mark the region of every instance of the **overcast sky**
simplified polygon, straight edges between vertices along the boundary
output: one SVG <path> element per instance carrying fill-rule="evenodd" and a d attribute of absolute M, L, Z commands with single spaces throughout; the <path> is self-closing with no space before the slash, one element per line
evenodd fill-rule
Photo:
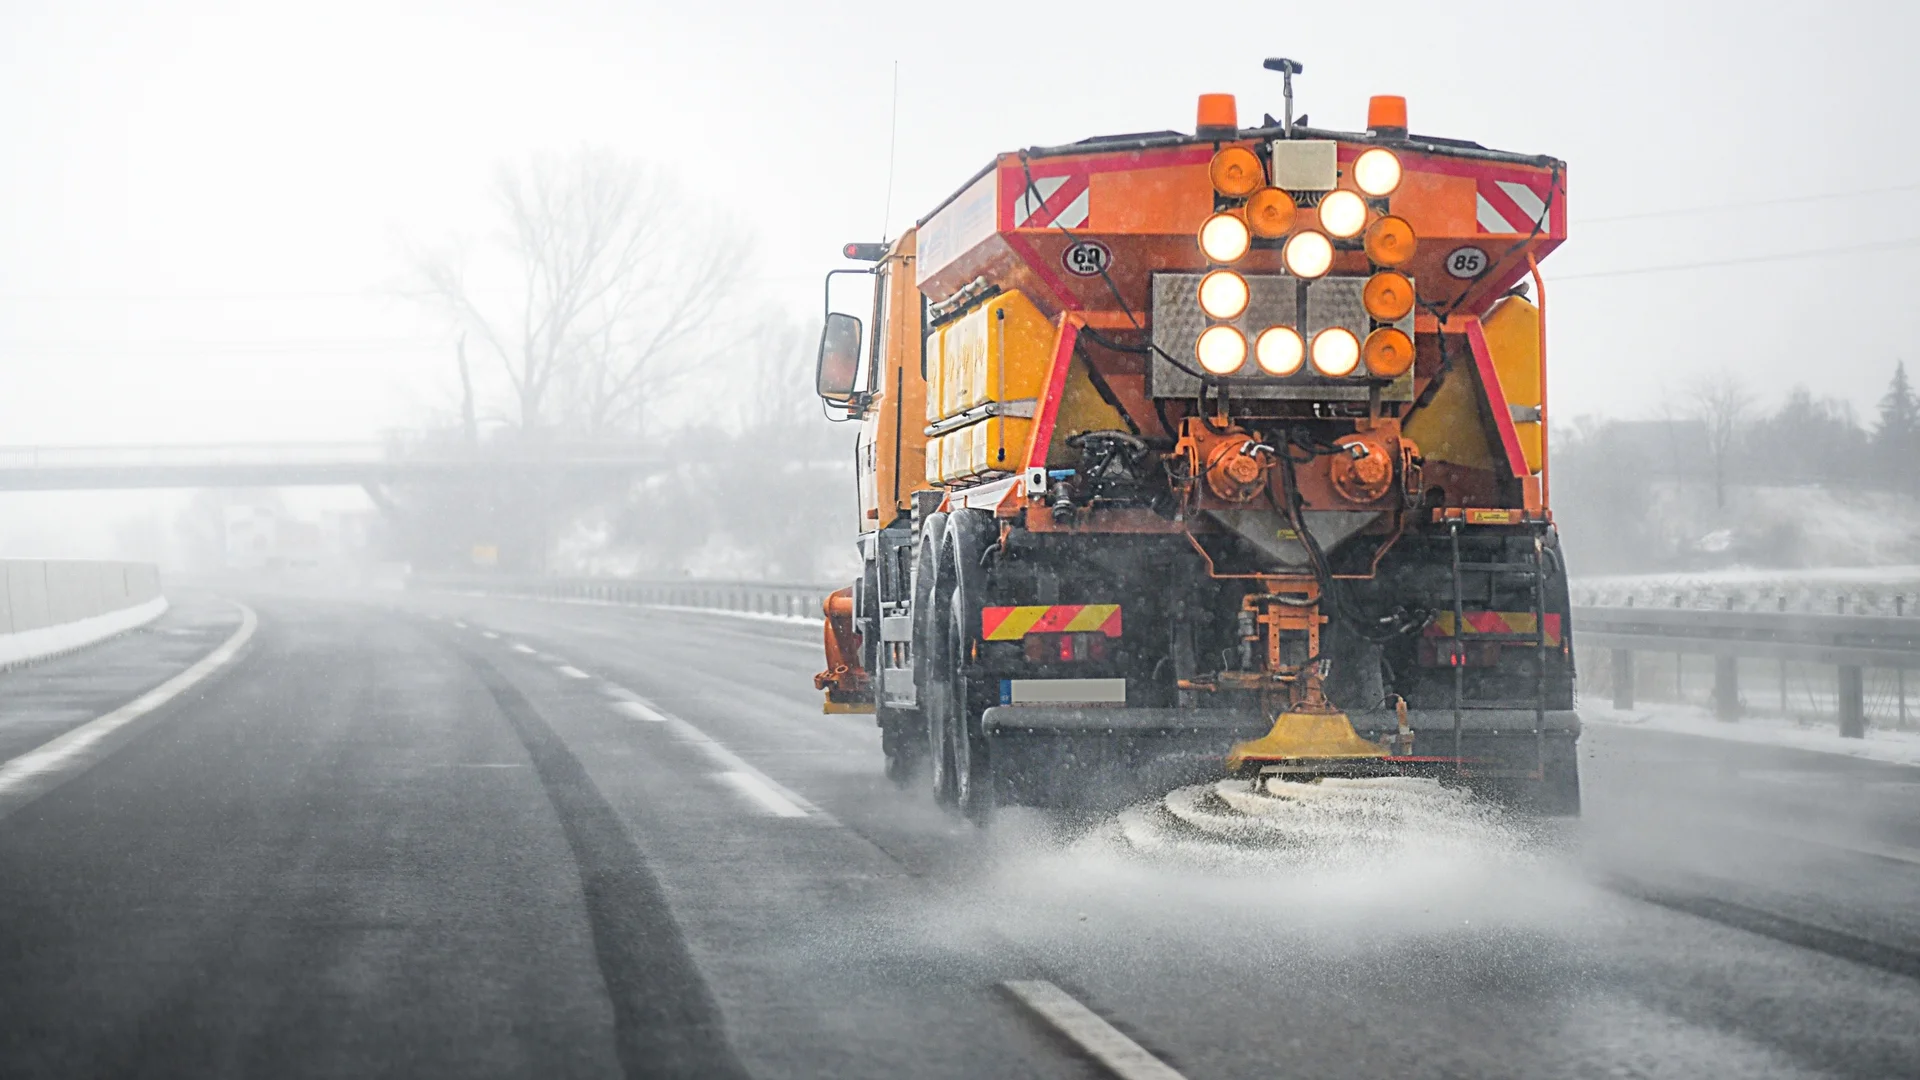
<path fill-rule="evenodd" d="M 0 0 L 0 444 L 363 438 L 445 404 L 451 373 L 445 328 L 385 296 L 406 244 L 485 228 L 485 183 L 498 160 L 592 142 L 666 163 L 755 234 L 755 299 L 814 319 L 819 277 L 843 240 L 872 238 L 920 216 L 999 150 L 1119 131 L 1190 127 L 1196 93 L 1234 91 L 1246 120 L 1280 108 L 1279 80 L 1259 67 L 1269 54 L 1303 60 L 1299 105 L 1321 126 L 1361 127 L 1369 93 L 1406 94 L 1415 130 L 1569 160 L 1571 241 L 1549 261 L 1553 407 L 1561 414 L 1653 415 L 1702 372 L 1735 368 L 1767 399 L 1800 382 L 1869 410 L 1914 337 L 1908 299 L 1920 235 L 1920 144 L 1909 137 L 1920 93 L 1907 67 L 1916 21 L 1913 4 L 1393 3 L 1294 5 L 1045 4 L 992 8 L 899 4 L 543 3 L 22 3 Z M 899 61 L 898 139 L 891 211 L 886 208 L 890 79 Z M 1875 249 L 1657 273 L 1627 271 L 1867 246 Z"/>

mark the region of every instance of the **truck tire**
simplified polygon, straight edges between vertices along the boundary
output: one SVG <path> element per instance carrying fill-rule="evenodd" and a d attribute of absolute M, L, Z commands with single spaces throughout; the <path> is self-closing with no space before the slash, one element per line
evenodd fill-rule
<path fill-rule="evenodd" d="M 955 805 L 963 817 L 977 825 L 987 824 L 994 808 L 996 791 L 989 748 L 981 728 L 982 709 L 967 674 L 969 633 L 966 620 L 969 607 L 957 590 L 952 604 L 955 626 L 949 640 L 949 699 L 956 707 L 946 726 L 950 739 Z"/>
<path fill-rule="evenodd" d="M 985 704 L 967 676 L 982 597 L 988 595 L 981 557 L 997 541 L 998 528 L 992 513 L 979 509 L 963 509 L 949 513 L 945 526 L 946 557 L 942 560 L 942 572 L 951 575 L 941 583 L 950 590 L 943 610 L 947 620 L 941 676 L 945 687 L 942 700 L 947 710 L 943 726 L 951 765 L 954 806 L 970 821 L 983 825 L 991 815 L 996 794 L 989 752 L 980 724 Z"/>
<path fill-rule="evenodd" d="M 954 804 L 953 764 L 947 730 L 948 707 L 944 673 L 950 615 L 945 601 L 952 589 L 952 571 L 946 564 L 945 513 L 934 513 L 922 520 L 916 555 L 913 588 L 913 663 L 924 738 L 923 758 L 935 803 L 946 808 Z"/>

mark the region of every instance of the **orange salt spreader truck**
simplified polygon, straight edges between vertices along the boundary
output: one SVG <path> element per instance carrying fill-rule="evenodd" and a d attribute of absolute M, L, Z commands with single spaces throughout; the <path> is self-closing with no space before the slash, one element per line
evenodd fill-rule
<path fill-rule="evenodd" d="M 890 777 L 927 775 L 936 799 L 978 819 L 1004 803 L 1097 807 L 1203 777 L 1428 775 L 1543 814 L 1579 812 L 1567 575 L 1548 502 L 1542 259 L 1566 238 L 1566 165 L 1555 158 L 1490 150 L 1471 141 L 1409 134 L 1404 98 L 1371 98 L 1366 131 L 1318 130 L 1292 118 L 1294 60 L 1273 59 L 1286 82 L 1286 117 L 1242 129 L 1231 95 L 1201 95 L 1195 131 L 1120 135 L 1002 154 L 898 240 L 844 250 L 875 282 L 871 324 L 828 308 L 816 384 L 829 407 L 861 421 L 857 455 L 864 576 L 826 601 L 826 710 L 876 712 Z"/>

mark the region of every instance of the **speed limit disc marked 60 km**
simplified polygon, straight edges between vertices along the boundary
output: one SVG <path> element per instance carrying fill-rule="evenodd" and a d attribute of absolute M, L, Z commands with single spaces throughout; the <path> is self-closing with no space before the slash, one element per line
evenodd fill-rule
<path fill-rule="evenodd" d="M 1066 247 L 1062 255 L 1063 266 L 1069 273 L 1082 277 L 1098 276 L 1109 269 L 1113 262 L 1112 251 L 1102 242 L 1091 240 L 1077 240 Z"/>

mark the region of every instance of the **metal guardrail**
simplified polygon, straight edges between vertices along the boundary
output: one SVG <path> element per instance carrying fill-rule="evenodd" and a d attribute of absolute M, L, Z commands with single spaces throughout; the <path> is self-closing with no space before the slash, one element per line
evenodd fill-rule
<path fill-rule="evenodd" d="M 409 580 L 409 588 L 473 591 L 497 595 L 624 604 L 644 604 L 820 619 L 823 602 L 836 586 L 773 582 L 681 579 L 638 579 L 603 577 L 530 577 L 476 574 L 472 575 L 413 575 Z"/>
<path fill-rule="evenodd" d="M 1920 617 L 1892 617 L 1617 607 L 1574 608 L 1574 624 L 1582 644 L 1618 648 L 1805 661 L 1841 665 L 1920 669 Z"/>
<path fill-rule="evenodd" d="M 1920 669 L 1920 618 L 1624 607 L 1574 607 L 1575 645 L 1607 652 L 1614 707 L 1632 710 L 1636 698 L 1635 655 L 1644 653 L 1714 657 L 1713 705 L 1717 715 L 1730 720 L 1740 715 L 1739 659 L 1780 661 L 1783 688 L 1787 663 L 1832 666 L 1841 734 L 1860 738 L 1865 728 L 1864 671 L 1871 668 L 1896 672 L 1899 723 L 1907 724 L 1906 672 Z M 823 602 L 835 586 L 757 581 L 594 577 L 528 577 L 493 574 L 413 575 L 408 587 L 482 592 L 489 594 L 621 604 L 646 604 L 819 619 Z"/>
<path fill-rule="evenodd" d="M 574 443 L 468 448 L 437 443 L 326 443 L 163 445 L 145 446 L 0 446 L 0 490 L 99 490 L 144 488 L 327 485 L 468 480 L 500 475 L 543 476 L 566 473 L 614 477 L 652 473 L 669 466 L 657 450 L 642 446 Z"/>
<path fill-rule="evenodd" d="M 405 442 L 333 441 L 325 442 L 87 445 L 0 445 L 0 468 L 215 465 L 265 465 L 309 462 L 355 464 L 416 462 L 454 464 L 531 461 L 599 461 L 612 462 L 655 461 L 659 450 L 649 446 L 586 442 L 562 442 L 482 447 L 476 450 L 461 445 Z"/>
<path fill-rule="evenodd" d="M 1783 688 L 1788 662 L 1832 666 L 1835 670 L 1835 701 L 1841 735 L 1861 738 L 1865 729 L 1865 670 L 1871 668 L 1894 671 L 1899 722 L 1904 726 L 1907 717 L 1906 672 L 1920 668 L 1920 617 L 1849 616 L 1784 612 L 1753 612 L 1625 607 L 1574 607 L 1574 641 L 1582 648 L 1608 649 L 1614 707 L 1631 710 L 1636 697 L 1635 656 L 1641 652 L 1714 657 L 1713 709 L 1721 719 L 1733 720 L 1740 714 L 1739 659 L 1779 661 Z"/>

